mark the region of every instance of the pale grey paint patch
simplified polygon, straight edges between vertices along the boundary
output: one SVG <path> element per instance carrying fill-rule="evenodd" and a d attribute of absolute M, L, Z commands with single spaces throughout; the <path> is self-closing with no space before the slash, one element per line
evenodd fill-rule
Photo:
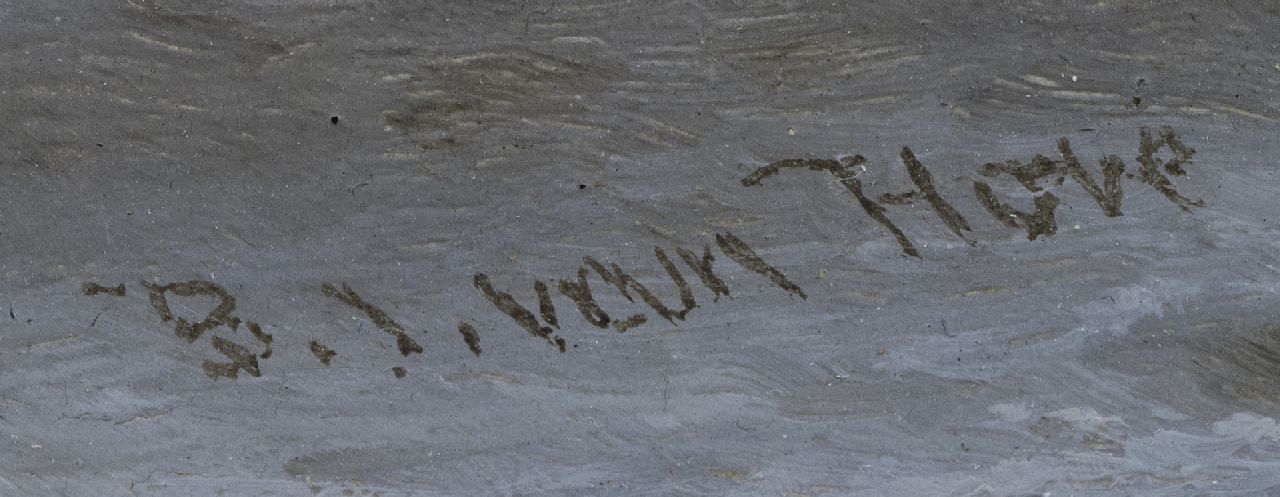
<path fill-rule="evenodd" d="M 1072 2 L 1048 5 L 989 2 L 557 2 L 475 5 L 411 2 L 281 2 L 135 0 L 104 3 L 34 2 L 0 5 L 0 255 L 0 495 L 384 495 L 1266 495 L 1280 488 L 1277 218 L 1277 10 L 1268 2 Z M 1137 176 L 1141 128 L 1172 127 L 1196 155 L 1172 185 L 1205 206 L 1184 211 L 1138 177 L 1122 177 L 1124 216 L 1109 218 L 1079 183 L 1039 181 L 1057 199 L 1057 233 L 1036 239 L 991 217 L 975 197 L 973 181 L 986 181 L 1002 202 L 1031 213 L 1034 195 L 1011 177 L 978 175 L 981 164 L 1056 155 L 1062 137 L 1098 182 L 1101 159 L 1114 154 Z M 922 197 L 884 212 L 921 253 L 913 259 L 831 173 L 789 172 L 749 189 L 740 180 L 776 160 L 866 158 L 855 172 L 869 200 L 915 188 L 901 160 L 903 145 L 929 170 L 935 190 L 972 226 L 960 239 Z M 594 300 L 617 322 L 642 313 L 649 318 L 623 333 L 590 325 L 552 280 L 575 280 L 584 256 L 619 266 L 674 310 L 682 307 L 678 289 L 654 254 L 655 245 L 671 256 L 698 301 L 682 320 L 666 321 L 590 273 Z M 213 281 L 236 298 L 235 316 L 271 334 L 271 353 L 244 327 L 219 326 L 191 345 L 156 315 L 140 282 L 163 283 Z M 534 281 L 546 281 L 558 316 L 551 340 L 530 336 L 472 285 L 479 272 L 543 321 Z M 718 252 L 716 234 L 733 233 L 805 293 L 803 299 Z M 201 364 L 229 360 L 210 345 L 214 335 L 257 354 L 262 376 L 210 380 Z M 325 283 L 353 288 L 423 348 L 404 356 L 369 314 L 323 294 Z M 710 251 L 731 298 L 711 291 L 677 257 L 677 247 Z M 197 323 L 217 304 L 210 298 L 170 296 L 172 314 Z M 124 295 L 84 295 L 85 282 L 128 287 Z M 463 322 L 476 332 L 478 357 L 458 331 Z M 322 364 L 312 342 L 338 353 Z"/>

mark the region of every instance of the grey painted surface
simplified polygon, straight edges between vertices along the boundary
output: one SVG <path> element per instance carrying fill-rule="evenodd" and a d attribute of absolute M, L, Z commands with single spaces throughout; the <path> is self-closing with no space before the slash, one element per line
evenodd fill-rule
<path fill-rule="evenodd" d="M 533 2 L 196 1 L 26 2 L 0 3 L 0 305 L 0 496 L 399 495 L 1266 495 L 1280 493 L 1280 340 L 1277 233 L 1278 10 L 1269 2 Z M 1113 153 L 1127 165 L 1121 216 L 1108 217 L 1075 180 L 1039 182 L 1059 200 L 1056 234 L 1035 239 L 994 219 L 976 199 L 973 181 L 987 182 L 1004 201 L 1029 212 L 1033 195 L 1010 176 L 981 176 L 982 163 L 1058 156 L 1057 139 L 1066 137 L 1092 177 L 1101 182 L 1100 158 Z M 922 199 L 886 212 L 921 252 L 911 258 L 831 174 L 789 170 L 749 188 L 740 181 L 755 169 L 781 159 L 866 156 L 857 176 L 870 199 L 914 188 L 898 156 L 904 144 L 930 169 L 938 191 L 973 228 L 956 237 Z M 216 326 L 189 344 L 151 307 L 145 286 L 210 281 L 236 297 L 235 316 L 273 336 L 259 376 L 209 377 L 201 364 L 227 360 L 213 346 L 214 337 L 263 353 L 247 326 Z M 616 319 L 642 312 L 649 320 L 623 333 L 590 325 L 551 280 L 573 279 L 585 256 L 619 264 L 673 307 L 678 293 L 653 254 L 657 245 L 675 260 L 699 304 L 683 320 L 663 321 L 638 298 L 630 303 L 593 273 L 588 277 L 601 306 Z M 1172 185 L 1204 206 L 1180 209 L 1139 176 L 1139 129 L 1171 127 L 1196 154 Z M 550 281 L 566 351 L 526 332 L 472 285 L 477 272 L 536 313 L 535 280 Z M 805 292 L 803 299 L 729 259 L 716 245 L 715 234 L 732 232 Z M 321 292 L 325 283 L 350 286 L 424 348 L 405 356 L 365 313 Z M 733 295 L 717 299 L 676 256 L 676 247 L 710 251 Z M 173 315 L 196 323 L 214 308 L 213 298 L 167 296 Z M 457 330 L 463 320 L 477 329 L 483 353 L 473 355 Z M 85 282 L 126 286 L 126 296 L 82 294 Z M 307 348 L 313 340 L 337 352 L 326 367 Z"/>

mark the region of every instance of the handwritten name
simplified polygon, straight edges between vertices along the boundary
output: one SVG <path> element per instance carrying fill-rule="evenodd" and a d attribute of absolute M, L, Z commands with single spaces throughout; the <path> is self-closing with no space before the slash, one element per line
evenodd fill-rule
<path fill-rule="evenodd" d="M 1106 217 L 1122 216 L 1122 178 L 1127 177 L 1149 185 L 1185 212 L 1205 204 L 1178 193 L 1170 177 L 1183 176 L 1196 151 L 1185 145 L 1171 128 L 1163 127 L 1158 137 L 1143 126 L 1140 136 L 1137 174 L 1126 174 L 1126 163 L 1113 154 L 1099 160 L 1100 182 L 1081 164 L 1066 137 L 1058 139 L 1058 160 L 1037 154 L 1027 164 L 1016 160 L 983 164 L 977 172 L 988 179 L 1010 177 L 1034 195 L 1031 206 L 1023 210 L 1002 199 L 986 181 L 973 181 L 973 194 L 990 216 L 1009 228 L 1025 230 L 1029 241 L 1057 233 L 1056 210 L 1062 201 L 1045 186 L 1063 186 L 1068 177 L 1092 198 Z M 674 326 L 700 307 L 689 279 L 663 247 L 654 247 L 653 256 L 676 289 L 677 299 L 665 301 L 657 292 L 615 263 L 605 264 L 587 255 L 569 278 L 532 281 L 534 300 L 523 302 L 499 288 L 487 273 L 474 273 L 471 284 L 485 300 L 531 337 L 550 345 L 563 354 L 571 344 L 559 333 L 564 325 L 555 300 L 569 301 L 588 325 L 623 333 L 651 322 L 648 313 L 606 311 L 597 298 L 592 279 L 630 303 L 647 307 L 653 314 Z M 204 360 L 201 367 L 211 379 L 236 379 L 241 371 L 255 377 L 263 375 L 260 362 L 273 356 L 273 338 L 257 322 L 241 319 L 236 312 L 236 299 L 224 287 L 209 281 L 197 280 L 164 284 L 142 281 L 152 308 L 163 323 L 172 323 L 175 336 L 192 345 L 212 330 L 225 327 L 234 332 L 243 325 L 254 342 L 238 343 L 220 336 L 211 336 L 209 344 L 225 361 Z M 955 236 L 973 245 L 965 234 L 973 232 L 970 223 L 939 191 L 929 170 L 905 145 L 899 156 L 915 188 L 907 192 L 870 197 L 856 173 L 868 161 L 860 155 L 826 159 L 785 159 L 758 168 L 740 181 L 746 187 L 756 186 L 785 170 L 800 169 L 833 175 L 855 198 L 864 212 L 893 235 L 905 255 L 920 258 L 920 251 L 888 215 L 888 206 L 925 202 Z M 394 339 L 402 360 L 426 350 L 402 324 L 347 284 L 323 283 L 318 293 L 363 314 L 378 330 Z M 746 270 L 758 274 L 782 290 L 804 299 L 808 294 L 733 233 L 717 233 L 714 240 L 719 253 Z M 715 257 L 709 244 L 700 253 L 678 246 L 673 249 L 676 256 L 713 298 L 731 297 L 731 288 L 717 272 Z M 213 298 L 217 305 L 197 322 L 175 316 L 168 303 L 171 297 Z M 481 333 L 471 323 L 460 321 L 457 330 L 463 345 L 477 357 L 482 353 Z M 126 285 L 106 286 L 91 282 L 81 285 L 85 296 L 127 296 Z M 328 368 L 340 353 L 313 339 L 307 345 L 315 359 Z M 408 369 L 402 365 L 390 368 L 396 378 L 406 377 Z M 1155 155 L 1165 148 L 1173 155 L 1167 161 Z"/>

